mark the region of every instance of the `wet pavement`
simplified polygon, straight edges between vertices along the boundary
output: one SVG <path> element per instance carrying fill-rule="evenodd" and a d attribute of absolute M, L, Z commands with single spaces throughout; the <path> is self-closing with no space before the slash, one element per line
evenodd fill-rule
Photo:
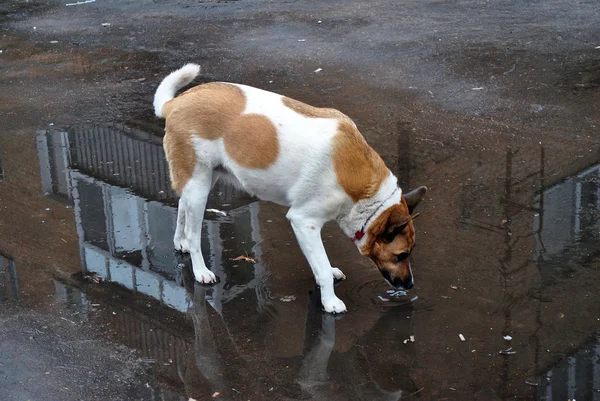
<path fill-rule="evenodd" d="M 142 1 L 133 3 L 101 0 L 71 7 L 57 1 L 1 3 L 0 160 L 0 400 L 211 400 L 455 400 L 600 400 L 600 305 L 597 301 L 600 272 L 600 49 L 600 10 L 595 2 L 384 2 Z M 330 259 L 349 277 L 335 288 L 349 310 L 343 317 L 322 313 L 312 275 L 281 208 L 218 185 L 207 207 L 225 211 L 226 216 L 207 211 L 202 245 L 205 258 L 222 282 L 210 288 L 192 282 L 189 261 L 172 253 L 177 200 L 169 185 L 162 144 L 162 122 L 151 116 L 154 87 L 167 72 L 188 61 L 200 62 L 204 71 L 198 81 L 224 80 L 245 83 L 281 93 L 315 105 L 336 107 L 351 116 L 406 189 L 426 184 L 430 189 L 416 224 L 419 245 L 414 255 L 415 287 L 406 293 L 392 291 L 335 225 L 328 225 L 322 234 Z M 242 255 L 254 261 L 233 260 Z"/>

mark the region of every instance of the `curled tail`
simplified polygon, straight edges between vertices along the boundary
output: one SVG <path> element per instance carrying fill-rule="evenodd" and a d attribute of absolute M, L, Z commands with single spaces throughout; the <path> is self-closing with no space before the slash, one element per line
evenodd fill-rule
<path fill-rule="evenodd" d="M 174 98 L 175 94 L 178 90 L 192 82 L 196 76 L 200 73 L 200 65 L 190 63 L 175 71 L 170 74 L 161 82 L 156 91 L 153 104 L 154 106 L 156 117 L 164 117 L 162 108 L 166 102 Z"/>

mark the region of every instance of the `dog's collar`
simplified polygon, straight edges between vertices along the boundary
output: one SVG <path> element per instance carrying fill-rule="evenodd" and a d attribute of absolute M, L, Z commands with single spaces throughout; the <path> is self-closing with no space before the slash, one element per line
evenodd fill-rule
<path fill-rule="evenodd" d="M 389 200 L 393 197 L 396 192 L 400 190 L 400 188 L 396 188 L 389 197 L 385 199 L 365 221 L 365 222 L 360 230 L 356 231 L 354 237 L 351 238 L 351 241 L 354 242 L 359 241 L 363 238 L 365 234 L 365 230 L 369 222 L 375 215 L 387 202 Z"/>

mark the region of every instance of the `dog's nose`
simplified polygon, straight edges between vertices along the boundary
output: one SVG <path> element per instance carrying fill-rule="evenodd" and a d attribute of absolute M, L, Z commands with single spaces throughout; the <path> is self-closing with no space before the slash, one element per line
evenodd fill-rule
<path fill-rule="evenodd" d="M 413 281 L 412 275 L 409 280 L 404 281 L 399 278 L 394 279 L 392 283 L 393 286 L 397 288 L 405 289 L 407 290 L 413 288 L 414 284 L 414 279 Z"/>
<path fill-rule="evenodd" d="M 414 284 L 414 282 L 411 277 L 411 280 L 405 283 L 402 283 L 401 286 L 402 287 L 407 290 L 413 288 Z"/>

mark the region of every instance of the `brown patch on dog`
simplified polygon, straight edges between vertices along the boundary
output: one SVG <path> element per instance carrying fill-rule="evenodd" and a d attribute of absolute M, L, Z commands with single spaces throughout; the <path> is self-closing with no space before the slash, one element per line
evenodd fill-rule
<path fill-rule="evenodd" d="M 353 126 L 353 122 L 351 122 L 350 118 L 338 110 L 331 108 L 321 108 L 315 107 L 293 99 L 287 97 L 283 97 L 282 101 L 284 105 L 297 113 L 307 117 L 314 118 L 324 118 L 335 119 L 343 121 L 349 121 Z"/>
<path fill-rule="evenodd" d="M 249 114 L 239 117 L 229 132 L 225 135 L 224 140 L 225 149 L 229 156 L 242 166 L 248 168 L 261 169 L 265 169 L 272 165 L 277 159 L 279 152 L 279 144 L 277 131 L 271 120 L 264 116 L 257 114 Z"/>
<path fill-rule="evenodd" d="M 276 161 L 279 151 L 279 146 L 276 129 L 269 119 L 257 114 L 242 114 L 246 106 L 246 99 L 244 93 L 238 86 L 225 83 L 207 83 L 190 89 L 164 104 L 163 109 L 166 120 L 166 132 L 164 140 L 164 147 L 169 163 L 173 188 L 180 193 L 191 177 L 198 161 L 195 152 L 192 139 L 196 137 L 208 140 L 224 139 L 225 148 L 229 156 L 244 167 L 262 169 L 267 168 Z"/>
<path fill-rule="evenodd" d="M 177 97 L 167 102 L 163 108 L 166 120 L 166 130 L 181 135 L 192 134 L 203 139 L 214 140 L 221 138 L 231 131 L 246 107 L 246 100 L 243 91 L 235 85 L 223 83 L 207 83 L 190 89 Z"/>
<path fill-rule="evenodd" d="M 197 161 L 196 154 L 191 142 L 191 134 L 175 134 L 171 131 L 167 131 L 163 139 L 163 145 L 169 166 L 171 185 L 176 192 L 181 195 L 183 189 L 193 174 Z"/>
<path fill-rule="evenodd" d="M 343 121 L 339 123 L 338 132 L 333 140 L 333 165 L 336 176 L 339 183 L 347 194 L 352 198 L 354 202 L 371 197 L 378 191 L 383 181 L 390 173 L 380 156 L 368 145 L 364 138 L 353 124 Z"/>

